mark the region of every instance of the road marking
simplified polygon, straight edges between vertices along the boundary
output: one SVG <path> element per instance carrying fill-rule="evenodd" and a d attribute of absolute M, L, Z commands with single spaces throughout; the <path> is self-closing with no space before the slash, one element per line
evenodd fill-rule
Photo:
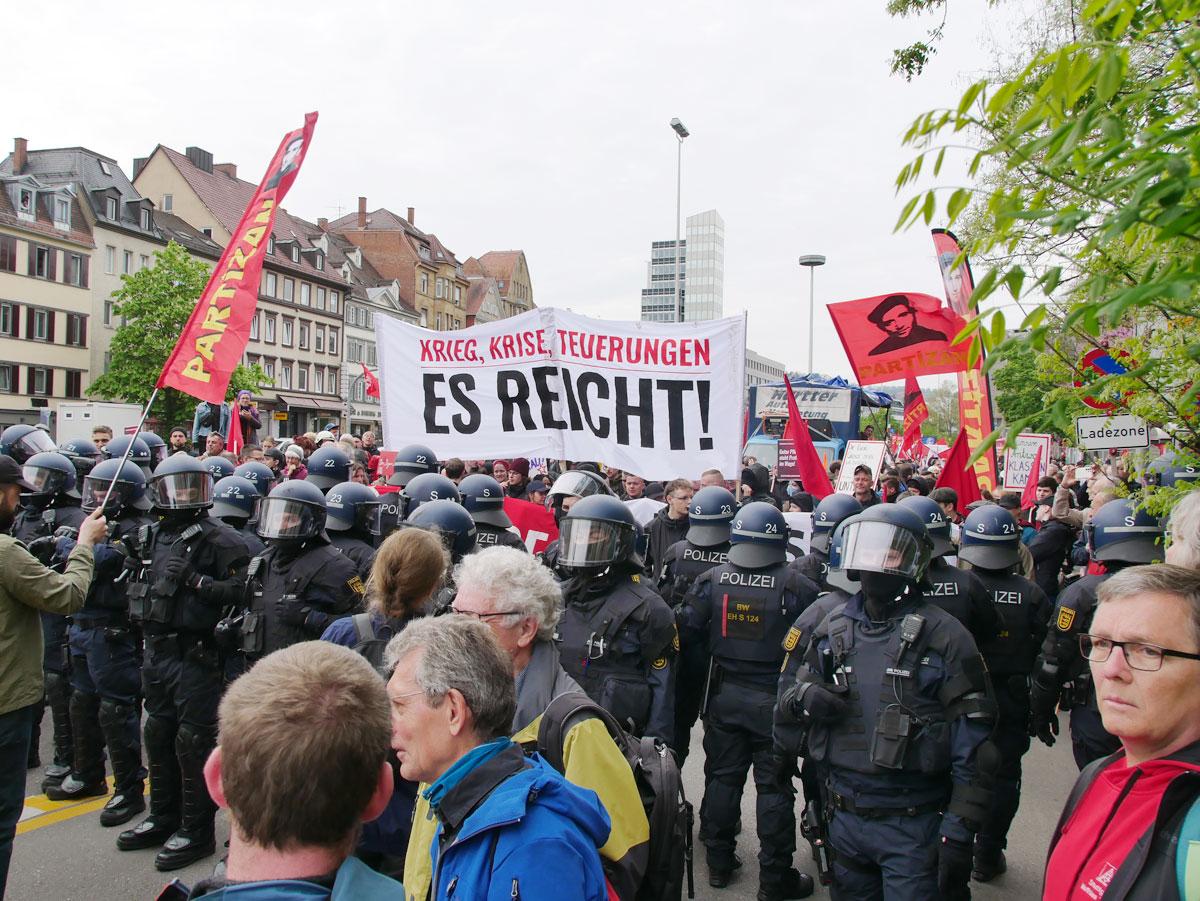
<path fill-rule="evenodd" d="M 43 794 L 25 797 L 23 811 L 16 828 L 16 834 L 21 835 L 43 827 L 67 820 L 102 809 L 111 797 L 113 781 L 110 777 L 107 781 L 110 789 L 108 795 L 93 797 L 79 801 L 52 801 Z"/>

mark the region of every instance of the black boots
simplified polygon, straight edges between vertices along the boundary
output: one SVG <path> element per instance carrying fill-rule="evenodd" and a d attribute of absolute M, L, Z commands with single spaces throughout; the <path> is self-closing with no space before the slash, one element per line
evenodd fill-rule
<path fill-rule="evenodd" d="M 179 730 L 176 742 L 182 789 L 181 820 L 179 830 L 167 840 L 155 859 L 155 867 L 162 872 L 181 868 L 215 853 L 214 821 L 216 808 L 208 793 L 203 774 L 204 764 L 215 743 L 215 733 L 183 724 Z"/>
<path fill-rule="evenodd" d="M 124 824 L 145 810 L 144 789 L 145 772 L 141 760 L 139 709 L 137 705 L 124 705 L 105 699 L 100 705 L 99 722 L 109 753 L 114 779 L 114 794 L 100 813 L 101 826 L 109 827 Z"/>

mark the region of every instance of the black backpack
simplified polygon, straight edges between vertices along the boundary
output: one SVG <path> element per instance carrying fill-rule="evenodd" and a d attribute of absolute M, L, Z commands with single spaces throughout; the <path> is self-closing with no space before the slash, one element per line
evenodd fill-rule
<path fill-rule="evenodd" d="M 679 768 L 672 751 L 662 741 L 649 737 L 637 737 L 627 733 L 609 712 L 582 693 L 570 692 L 554 698 L 542 715 L 537 738 L 537 753 L 560 773 L 564 772 L 563 745 L 568 729 L 582 717 L 591 716 L 601 720 L 631 767 L 649 824 L 649 848 L 647 868 L 637 892 L 637 901 L 674 901 L 681 898 L 685 872 L 689 899 L 694 897 L 692 861 L 693 808 L 686 798 Z"/>
<path fill-rule="evenodd" d="M 353 614 L 352 620 L 355 631 L 356 642 L 352 649 L 364 657 L 386 681 L 391 676 L 384 663 L 385 651 L 388 644 L 397 631 L 390 624 L 386 624 L 382 630 L 386 634 L 382 636 L 377 635 L 369 612 Z"/>

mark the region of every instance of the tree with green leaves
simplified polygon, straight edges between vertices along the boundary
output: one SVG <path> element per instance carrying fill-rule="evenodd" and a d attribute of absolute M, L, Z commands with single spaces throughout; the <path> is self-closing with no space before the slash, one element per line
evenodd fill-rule
<path fill-rule="evenodd" d="M 88 387 L 88 395 L 145 405 L 167 359 L 173 350 L 209 278 L 210 270 L 204 262 L 192 258 L 182 246 L 172 240 L 164 250 L 155 253 L 155 265 L 123 277 L 121 289 L 113 295 L 115 312 L 124 318 L 112 340 L 110 362 L 106 371 Z M 190 419 L 197 400 L 174 389 L 164 389 L 159 392 L 150 416 L 171 426 Z M 231 379 L 230 390 L 233 394 L 242 389 L 255 390 L 271 381 L 259 366 L 248 368 L 239 364 Z"/>

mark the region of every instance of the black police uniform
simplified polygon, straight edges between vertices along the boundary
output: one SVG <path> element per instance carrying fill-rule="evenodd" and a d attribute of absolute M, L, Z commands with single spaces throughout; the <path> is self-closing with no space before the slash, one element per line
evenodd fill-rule
<path fill-rule="evenodd" d="M 980 650 L 988 667 L 998 707 L 997 724 L 991 740 L 999 752 L 1001 761 L 996 776 L 994 800 L 977 836 L 977 854 L 994 861 L 1007 844 L 1007 834 L 1019 806 L 1022 770 L 1021 758 L 1029 749 L 1029 677 L 1035 666 L 1039 648 L 1045 636 L 1050 603 L 1042 590 L 1034 583 L 1016 574 L 976 568 L 974 572 L 991 595 L 993 603 L 1002 621 L 1002 627 L 997 637 L 981 646 Z"/>
<path fill-rule="evenodd" d="M 705 792 L 701 808 L 701 832 L 706 846 L 710 871 L 730 871 L 735 865 L 736 832 L 744 784 L 752 764 L 756 791 L 761 885 L 780 884 L 791 870 L 796 841 L 794 793 L 782 759 L 773 752 L 772 721 L 779 671 L 785 655 L 784 639 L 793 621 L 818 597 L 819 587 L 782 562 L 762 568 L 747 568 L 728 561 L 699 576 L 686 597 L 680 616 L 682 641 L 706 647 L 711 659 L 704 715 Z"/>
<path fill-rule="evenodd" d="M 689 753 L 691 732 L 700 714 L 708 668 L 707 641 L 686 641 L 681 633 L 681 647 L 675 666 L 675 720 L 674 724 L 675 744 L 672 746 L 681 769 Z M 677 617 L 684 599 L 696 580 L 706 572 L 728 561 L 729 541 L 711 546 L 700 547 L 685 539 L 670 546 L 664 555 L 658 589 L 663 598 L 676 611 Z"/>
<path fill-rule="evenodd" d="M 147 715 L 143 737 L 150 770 L 150 814 L 140 825 L 118 836 L 118 847 L 128 851 L 166 843 L 156 859 L 158 869 L 170 869 L 212 851 L 214 806 L 204 782 L 203 765 L 216 742 L 217 709 L 223 687 L 223 671 L 212 633 L 224 607 L 240 602 L 243 595 L 248 555 L 245 544 L 236 531 L 200 509 L 189 515 L 169 515 L 157 524 L 140 527 L 136 541 L 136 567 L 128 591 L 130 618 L 144 630 L 143 693 Z"/>
<path fill-rule="evenodd" d="M 229 523 L 236 531 L 245 544 L 250 558 L 257 556 L 266 550 L 266 545 L 258 535 L 255 526 L 248 521 L 240 525 Z"/>
<path fill-rule="evenodd" d="M 527 550 L 526 546 L 520 535 L 510 529 L 502 528 L 483 522 L 476 521 L 477 532 L 476 537 L 476 551 L 495 546 L 511 547 L 523 550 Z"/>
<path fill-rule="evenodd" d="M 40 612 L 43 634 L 43 663 L 45 694 L 44 701 L 50 706 L 53 732 L 53 765 L 47 769 L 48 782 L 61 781 L 70 771 L 74 754 L 70 712 L 71 693 L 68 642 L 69 619 L 65 616 Z M 86 517 L 78 501 L 59 493 L 46 506 L 30 505 L 21 507 L 16 514 L 11 531 L 13 537 L 25 544 L 44 563 L 49 563 L 54 552 L 53 537 L 60 528 L 77 530 Z M 35 720 L 29 752 L 31 766 L 38 765 L 41 712 Z"/>
<path fill-rule="evenodd" d="M 812 548 L 807 555 L 797 557 L 790 565 L 797 572 L 815 583 L 823 591 L 829 591 L 830 587 L 827 580 L 829 569 L 829 556 L 827 552 Z"/>
<path fill-rule="evenodd" d="M 331 545 L 343 554 L 353 563 L 360 578 L 365 581 L 369 576 L 375 557 L 376 549 L 372 544 L 350 531 L 330 531 L 328 535 Z"/>
<path fill-rule="evenodd" d="M 1002 627 L 1001 619 L 992 602 L 991 596 L 975 573 L 952 566 L 941 557 L 934 557 L 931 561 L 925 577 L 928 584 L 924 591 L 926 601 L 947 611 L 966 627 L 979 647 L 995 639 Z"/>

